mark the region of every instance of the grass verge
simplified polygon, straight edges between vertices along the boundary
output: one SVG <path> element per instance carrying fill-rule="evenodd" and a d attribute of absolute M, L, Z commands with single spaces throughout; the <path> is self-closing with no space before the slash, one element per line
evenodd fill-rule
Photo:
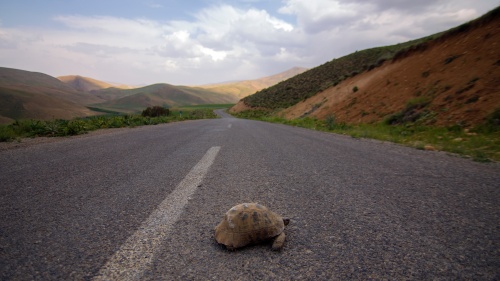
<path fill-rule="evenodd" d="M 392 142 L 419 149 L 444 151 L 460 155 L 464 157 L 471 158 L 475 161 L 481 162 L 500 161 L 500 130 L 486 130 L 482 126 L 468 131 L 458 126 L 447 128 L 427 126 L 411 124 L 390 125 L 383 122 L 378 124 L 368 124 L 350 125 L 336 122 L 334 116 L 330 116 L 323 120 L 308 117 L 289 120 L 274 116 L 269 112 L 246 111 L 238 114 L 233 114 L 235 117 L 277 123 L 339 134 L 348 135 L 354 138 L 366 138 Z"/>
<path fill-rule="evenodd" d="M 164 123 L 175 122 L 187 120 L 201 119 L 218 118 L 210 107 L 192 109 L 182 108 L 182 115 L 180 110 L 171 110 L 169 116 L 151 117 L 144 117 L 139 114 L 127 115 L 104 115 L 68 120 L 59 119 L 46 121 L 40 120 L 17 120 L 13 123 L 9 125 L 0 125 L 0 142 L 5 142 L 17 140 L 28 137 L 49 136 L 47 137 L 64 136 L 69 136 L 83 134 L 94 130 L 108 128 L 133 127 L 147 125 L 154 125 Z"/>

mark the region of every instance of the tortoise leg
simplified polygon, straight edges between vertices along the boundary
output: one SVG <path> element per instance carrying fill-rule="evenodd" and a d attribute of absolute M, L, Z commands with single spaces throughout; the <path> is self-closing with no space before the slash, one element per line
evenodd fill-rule
<path fill-rule="evenodd" d="M 273 244 L 272 245 L 272 250 L 277 251 L 281 250 L 283 248 L 286 236 L 284 232 L 283 232 L 277 236 L 274 240 Z"/>

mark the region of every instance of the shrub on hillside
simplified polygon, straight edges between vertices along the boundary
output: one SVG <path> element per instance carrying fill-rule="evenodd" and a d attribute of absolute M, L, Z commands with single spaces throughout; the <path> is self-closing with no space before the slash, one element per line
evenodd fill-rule
<path fill-rule="evenodd" d="M 330 115 L 325 118 L 325 123 L 328 130 L 332 130 L 335 129 L 336 124 L 335 117 L 334 115 Z"/>
<path fill-rule="evenodd" d="M 11 126 L 1 125 L 0 126 L 0 142 L 5 142 L 14 140 L 17 137 L 14 131 Z"/>
<path fill-rule="evenodd" d="M 166 108 L 159 106 L 152 106 L 154 107 L 149 107 L 144 110 L 143 110 L 141 115 L 144 117 L 152 117 L 167 116 L 170 114 L 170 110 Z"/>
<path fill-rule="evenodd" d="M 500 130 L 500 108 L 497 108 L 497 109 L 487 116 L 485 122 L 474 129 L 475 132 L 484 133 L 490 133 L 499 132 Z"/>

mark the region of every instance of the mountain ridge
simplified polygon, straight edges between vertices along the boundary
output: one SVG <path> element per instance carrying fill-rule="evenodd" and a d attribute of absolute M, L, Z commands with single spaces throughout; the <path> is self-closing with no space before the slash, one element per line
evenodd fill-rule
<path fill-rule="evenodd" d="M 91 92 L 89 91 L 114 87 L 117 88 L 124 88 L 122 89 L 133 88 L 126 85 L 119 85 L 102 81 L 88 77 L 77 75 L 68 75 L 62 76 L 55 77 L 64 83 L 78 91 L 85 92 Z"/>
<path fill-rule="evenodd" d="M 212 92 L 208 90 L 194 87 L 182 86 L 176 86 L 164 83 L 159 83 L 139 88 L 122 90 L 124 89 L 109 88 L 90 92 L 92 94 L 108 101 L 102 103 L 93 105 L 95 107 L 108 110 L 113 110 L 130 113 L 141 110 L 147 107 L 158 105 L 166 107 L 173 107 L 189 105 L 206 104 L 226 104 L 235 103 L 237 100 L 231 95 Z"/>
<path fill-rule="evenodd" d="M 199 87 L 212 90 L 213 91 L 221 93 L 228 93 L 233 95 L 240 99 L 253 94 L 258 91 L 271 86 L 295 76 L 308 70 L 308 68 L 298 67 L 292 67 L 292 68 L 280 73 L 276 74 L 255 79 L 226 82 L 203 85 L 199 86 Z"/>

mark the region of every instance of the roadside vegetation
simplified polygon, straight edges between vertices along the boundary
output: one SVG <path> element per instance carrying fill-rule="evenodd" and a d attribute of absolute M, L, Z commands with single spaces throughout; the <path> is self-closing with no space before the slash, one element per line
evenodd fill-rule
<path fill-rule="evenodd" d="M 337 122 L 334 115 L 329 116 L 323 120 L 308 117 L 289 120 L 273 115 L 273 112 L 262 110 L 249 110 L 237 114 L 233 114 L 235 117 L 277 123 L 316 130 L 335 133 L 350 136 L 354 138 L 366 138 L 392 142 L 412 147 L 423 150 L 435 150 L 448 152 L 470 158 L 479 162 L 500 161 L 500 109 L 489 116 L 487 121 L 483 124 L 470 129 L 466 129 L 459 125 L 448 127 L 438 127 L 419 124 L 418 122 L 393 123 L 394 119 L 390 117 L 383 122 L 375 124 L 362 124 L 354 125 Z"/>
<path fill-rule="evenodd" d="M 175 109 L 168 109 L 161 107 L 150 107 L 146 109 L 140 114 L 128 114 L 126 115 L 112 114 L 66 120 L 58 119 L 45 121 L 41 120 L 25 119 L 17 120 L 13 123 L 8 125 L 0 125 L 0 142 L 19 141 L 23 138 L 68 136 L 84 134 L 91 131 L 108 128 L 135 127 L 147 125 L 152 125 L 189 120 L 201 119 L 218 118 L 213 111 L 214 108 L 219 108 L 229 106 L 217 105 L 205 105 L 201 106 L 186 107 Z"/>

